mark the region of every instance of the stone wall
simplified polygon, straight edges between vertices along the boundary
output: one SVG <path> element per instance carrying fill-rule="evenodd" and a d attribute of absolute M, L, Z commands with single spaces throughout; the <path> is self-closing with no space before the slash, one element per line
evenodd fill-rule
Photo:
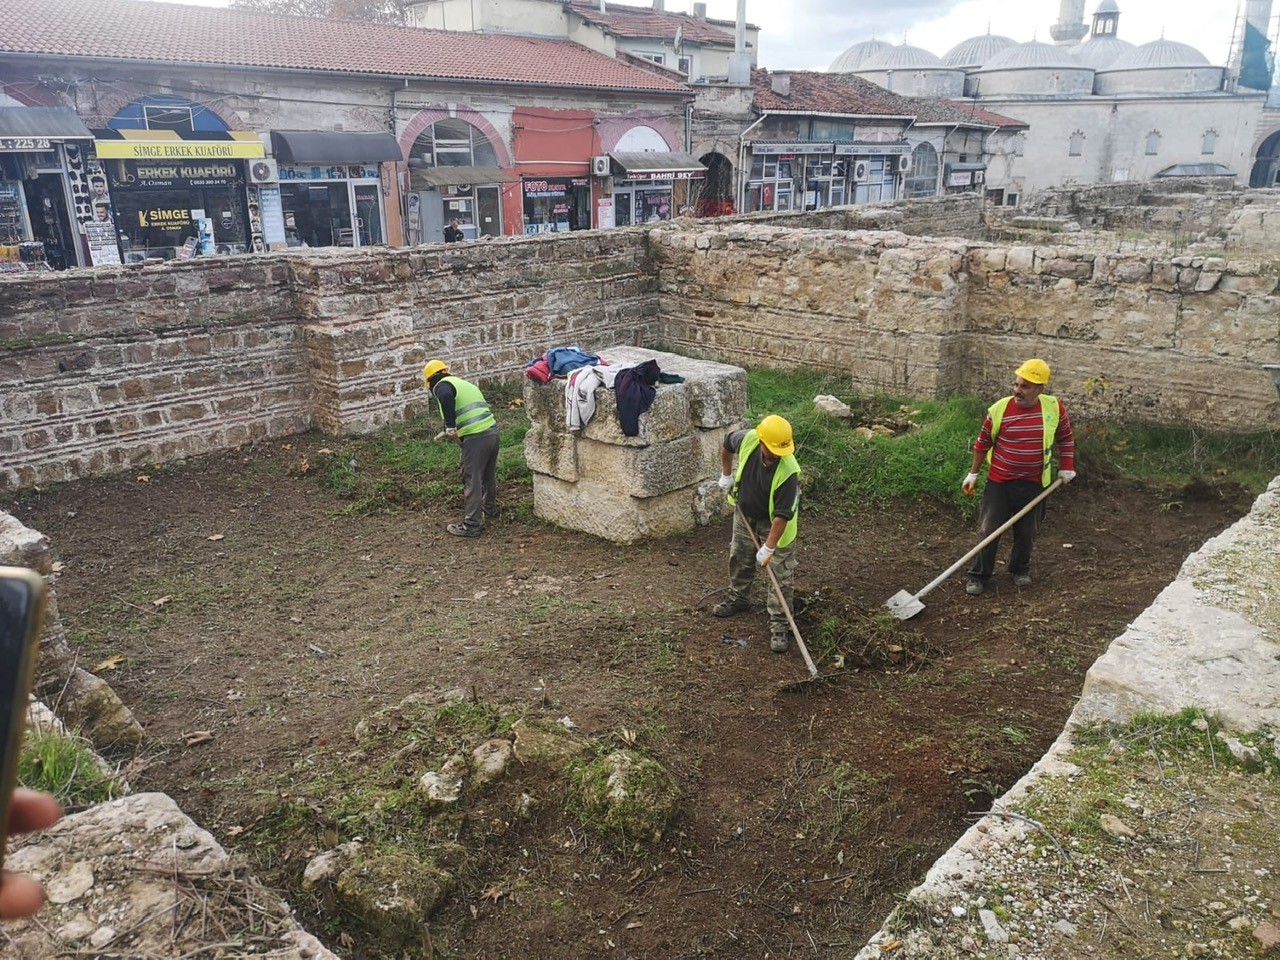
<path fill-rule="evenodd" d="M 999 211 L 1007 216 L 1038 216 L 1071 218 L 1083 227 L 1192 237 L 1222 231 L 1241 206 L 1252 202 L 1258 194 L 1266 195 L 1272 191 L 1245 191 L 1237 187 L 1232 179 L 1211 177 L 1119 182 L 1042 191 L 1022 207 Z"/>
<path fill-rule="evenodd" d="M 990 238 L 985 218 L 986 207 L 980 194 L 970 193 L 854 206 L 837 207 L 807 212 L 771 213 L 750 214 L 736 219 L 758 225 L 839 230 L 895 230 L 911 236 L 954 237 L 981 240 Z"/>
<path fill-rule="evenodd" d="M 1006 393 L 1014 368 L 1029 355 L 1044 356 L 1056 370 L 1053 389 L 1079 412 L 1106 417 L 1230 430 L 1272 428 L 1280 412 L 1275 390 L 1261 365 L 1280 358 L 1280 318 L 1276 264 L 1219 258 L 1131 256 L 1072 247 L 1005 247 L 957 240 L 935 241 L 888 233 L 793 230 L 739 223 L 664 228 L 651 232 L 667 346 L 675 350 L 748 366 L 815 367 L 848 377 L 852 388 L 929 396 L 962 390 L 984 396 Z"/>
<path fill-rule="evenodd" d="M 462 375 L 486 378 L 517 376 L 526 360 L 557 344 L 578 342 L 588 350 L 612 343 L 649 341 L 656 335 L 656 301 L 642 228 L 552 238 L 427 247 L 245 257 L 23 277 L 0 281 L 0 489 L 65 480 L 203 453 L 317 427 L 333 432 L 368 430 L 401 417 L 426 400 L 418 371 L 429 354 L 444 355 Z"/>

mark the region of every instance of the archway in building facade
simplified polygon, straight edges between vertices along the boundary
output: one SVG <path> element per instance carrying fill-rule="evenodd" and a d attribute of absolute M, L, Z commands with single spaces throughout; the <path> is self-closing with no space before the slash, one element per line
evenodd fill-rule
<path fill-rule="evenodd" d="M 916 145 L 911 154 L 911 164 L 904 181 L 904 198 L 912 198 L 934 196 L 938 191 L 939 162 L 937 152 L 931 143 L 923 142 Z"/>
<path fill-rule="evenodd" d="M 1277 179 L 1280 175 L 1280 129 L 1265 138 L 1257 150 L 1249 181 L 1249 187 L 1272 187 L 1277 185 Z"/>
<path fill-rule="evenodd" d="M 499 236 L 503 234 L 502 187 L 510 178 L 501 168 L 511 165 L 505 147 L 491 133 L 461 116 L 442 114 L 414 121 L 414 137 L 407 151 L 410 176 L 408 231 L 410 243 L 429 242 L 442 238 L 445 224 L 456 220 L 466 239 L 482 236 Z"/>
<path fill-rule="evenodd" d="M 698 216 L 715 216 L 728 215 L 735 212 L 734 200 L 733 167 L 732 162 L 721 153 L 711 152 L 700 157 L 699 161 L 707 167 L 707 172 L 696 207 Z"/>

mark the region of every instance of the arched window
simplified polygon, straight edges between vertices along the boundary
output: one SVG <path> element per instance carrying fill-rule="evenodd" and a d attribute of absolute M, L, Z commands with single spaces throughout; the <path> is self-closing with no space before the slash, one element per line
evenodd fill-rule
<path fill-rule="evenodd" d="M 1207 129 L 1203 135 L 1201 151 L 1202 155 L 1210 155 L 1215 154 L 1217 133 L 1215 129 Z"/>
<path fill-rule="evenodd" d="M 495 149 L 482 132 L 464 120 L 453 118 L 439 120 L 427 127 L 417 138 L 410 152 L 410 158 L 420 158 L 429 167 L 494 167 L 499 166 Z"/>
<path fill-rule="evenodd" d="M 1158 155 L 1161 137 L 1159 130 L 1152 130 L 1147 134 L 1145 148 L 1145 155 L 1152 156 Z"/>
<path fill-rule="evenodd" d="M 937 195 L 938 187 L 939 164 L 936 149 L 930 143 L 919 143 L 913 150 L 911 156 L 911 165 L 905 178 L 903 196 L 909 198 Z"/>
<path fill-rule="evenodd" d="M 1077 130 L 1070 135 L 1068 156 L 1082 156 L 1085 137 L 1084 132 Z"/>

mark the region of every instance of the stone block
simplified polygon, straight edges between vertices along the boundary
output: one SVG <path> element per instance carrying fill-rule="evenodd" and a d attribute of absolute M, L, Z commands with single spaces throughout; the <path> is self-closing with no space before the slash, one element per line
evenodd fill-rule
<path fill-rule="evenodd" d="M 691 421 L 687 384 L 670 385 L 658 385 L 654 400 L 648 411 L 639 417 L 637 436 L 629 437 L 624 434 L 618 415 L 617 399 L 614 391 L 599 387 L 596 392 L 596 410 L 593 419 L 582 430 L 580 435 L 585 438 L 619 446 L 646 446 L 669 441 L 688 433 Z"/>
<path fill-rule="evenodd" d="M 542 421 L 534 421 L 525 435 L 524 450 L 526 461 L 531 470 L 538 474 L 544 474 L 569 483 L 577 482 L 578 478 L 578 439 L 576 435 L 567 431 L 562 422 L 553 425 Z"/>
<path fill-rule="evenodd" d="M 585 532 L 613 542 L 627 544 L 650 538 L 661 538 L 693 529 L 699 519 L 699 500 L 702 494 L 697 485 L 648 498 L 635 498 L 611 485 L 581 480 L 571 484 L 546 475 L 534 474 L 534 514 L 540 518 L 566 528 Z"/>
<path fill-rule="evenodd" d="M 674 440 L 644 447 L 620 447 L 583 438 L 577 442 L 577 471 L 579 481 L 598 484 L 639 499 L 647 499 L 691 486 L 720 473 L 720 449 L 728 428 L 718 428 L 713 430 L 698 430 Z"/>
<path fill-rule="evenodd" d="M 652 359 L 657 359 L 661 371 L 685 378 L 691 421 L 695 426 L 706 429 L 733 425 L 741 421 L 745 413 L 747 398 L 747 380 L 746 371 L 737 366 L 630 346 L 615 346 L 601 350 L 601 355 L 612 365 L 634 365 Z"/>

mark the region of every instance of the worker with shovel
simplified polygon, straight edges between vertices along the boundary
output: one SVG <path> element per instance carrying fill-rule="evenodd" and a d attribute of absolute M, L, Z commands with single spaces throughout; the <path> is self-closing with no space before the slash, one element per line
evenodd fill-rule
<path fill-rule="evenodd" d="M 440 359 L 432 359 L 423 368 L 424 382 L 436 400 L 445 425 L 444 437 L 460 444 L 464 490 L 465 514 L 463 523 L 452 523 L 447 526 L 448 533 L 461 537 L 473 538 L 481 536 L 485 516 L 496 517 L 498 510 L 496 503 L 497 463 L 500 441 L 500 431 L 495 418 L 479 387 L 462 378 L 450 376 L 447 364 Z"/>
<path fill-rule="evenodd" d="M 1075 478 L 1073 433 L 1067 411 L 1059 400 L 1045 392 L 1050 376 L 1050 367 L 1041 359 L 1029 359 L 1016 370 L 1012 395 L 995 402 L 989 409 L 975 444 L 972 467 L 961 487 L 966 496 L 974 492 L 983 458 L 988 462 L 988 478 L 979 512 L 979 530 L 985 538 L 1034 500 L 1050 485 L 1053 454 L 1056 447 L 1060 479 L 1064 485 Z M 1031 587 L 1030 563 L 1034 540 L 1045 510 L 1043 501 L 1037 509 L 1029 511 L 1013 525 L 1014 543 L 1007 567 L 1016 587 Z M 980 596 L 993 572 L 999 541 L 997 536 L 978 553 L 968 574 L 966 594 Z"/>
<path fill-rule="evenodd" d="M 789 647 L 789 610 L 792 603 L 798 518 L 800 469 L 794 455 L 793 432 L 788 420 L 776 415 L 766 416 L 755 429 L 731 431 L 721 449 L 722 475 L 718 481 L 729 503 L 736 506 L 729 562 L 730 597 L 713 608 L 715 617 L 730 617 L 748 609 L 750 592 L 757 568 L 771 567 L 778 588 L 768 598 L 772 652 L 785 653 Z M 735 453 L 737 457 L 737 473 L 732 470 Z"/>

